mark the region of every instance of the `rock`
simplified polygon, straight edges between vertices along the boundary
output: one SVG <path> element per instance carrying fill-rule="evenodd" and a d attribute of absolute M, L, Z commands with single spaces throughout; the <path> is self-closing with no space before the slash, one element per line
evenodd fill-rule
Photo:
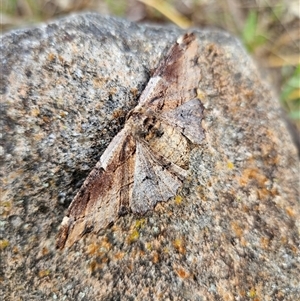
<path fill-rule="evenodd" d="M 3 300 L 248 300 L 296 300 L 300 295 L 299 275 L 300 271 L 299 244 L 299 162 L 296 150 L 281 115 L 279 102 L 237 39 L 224 32 L 209 30 L 195 30 L 201 47 L 200 57 L 203 70 L 199 88 L 205 109 L 206 140 L 191 154 L 190 175 L 175 199 L 159 205 L 145 216 L 127 215 L 121 218 L 111 227 L 96 235 L 87 235 L 70 249 L 59 251 L 55 249 L 55 237 L 65 211 L 85 177 L 95 164 L 108 144 L 124 124 L 126 113 L 134 107 L 153 70 L 169 48 L 184 31 L 175 28 L 133 24 L 123 20 L 91 14 L 85 14 L 69 17 L 30 29 L 11 32 L 1 37 L 1 133 L 1 242 L 1 296 Z"/>

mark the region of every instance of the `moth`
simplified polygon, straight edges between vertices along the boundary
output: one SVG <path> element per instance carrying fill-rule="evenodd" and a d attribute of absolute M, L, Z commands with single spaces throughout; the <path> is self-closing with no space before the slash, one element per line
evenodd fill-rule
<path fill-rule="evenodd" d="M 189 164 L 189 157 L 191 149 L 202 142 L 205 136 L 204 131 L 201 125 L 204 107 L 197 97 L 197 90 L 201 76 L 198 61 L 198 43 L 194 34 L 190 32 L 178 39 L 161 62 L 142 93 L 137 106 L 129 112 L 123 129 L 115 136 L 102 155 L 99 161 L 86 179 L 70 205 L 61 225 L 56 242 L 57 248 L 61 249 L 72 245 L 88 232 L 96 233 L 114 222 L 121 216 L 130 212 L 139 214 L 143 214 L 152 209 L 159 202 L 166 201 L 175 196 L 187 175 Z"/>

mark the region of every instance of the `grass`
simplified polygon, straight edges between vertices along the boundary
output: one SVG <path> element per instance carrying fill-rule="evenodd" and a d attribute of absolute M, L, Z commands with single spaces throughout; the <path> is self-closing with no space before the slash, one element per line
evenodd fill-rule
<path fill-rule="evenodd" d="M 1 18 L 1 26 L 2 32 L 37 22 L 46 21 L 62 15 L 85 10 L 114 15 L 141 22 L 173 23 L 183 28 L 191 26 L 203 27 L 205 26 L 221 28 L 239 37 L 243 42 L 248 51 L 260 64 L 264 68 L 268 69 L 273 81 L 273 86 L 281 97 L 281 104 L 300 132 L 300 68 L 299 47 L 300 37 L 299 33 L 300 23 L 300 14 L 298 0 L 249 0 L 245 1 L 235 0 L 218 0 L 214 1 L 198 0 L 185 1 L 175 0 L 164 1 L 160 0 L 78 0 L 74 1 L 54 0 L 0 0 Z"/>

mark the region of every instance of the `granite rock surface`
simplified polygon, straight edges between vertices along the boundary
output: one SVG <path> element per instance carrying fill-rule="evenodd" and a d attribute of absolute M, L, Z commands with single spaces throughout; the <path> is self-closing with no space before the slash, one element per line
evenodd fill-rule
<path fill-rule="evenodd" d="M 1 37 L 1 149 L 1 228 L 0 300 L 221 300 L 300 300 L 299 201 L 299 162 L 297 153 L 282 117 L 278 100 L 238 40 L 224 32 L 212 30 L 195 30 L 201 48 L 199 62 L 203 67 L 199 90 L 205 109 L 204 125 L 207 137 L 202 145 L 194 149 L 191 155 L 189 176 L 175 198 L 156 206 L 155 210 L 143 216 L 127 215 L 97 235 L 87 235 L 70 249 L 56 251 L 55 240 L 59 226 L 69 204 L 87 175 L 99 158 L 108 144 L 125 123 L 126 114 L 138 103 L 138 98 L 158 63 L 172 44 L 184 32 L 176 28 L 134 24 L 126 21 L 94 14 L 84 14 L 69 17 L 33 28 L 11 32 Z"/>

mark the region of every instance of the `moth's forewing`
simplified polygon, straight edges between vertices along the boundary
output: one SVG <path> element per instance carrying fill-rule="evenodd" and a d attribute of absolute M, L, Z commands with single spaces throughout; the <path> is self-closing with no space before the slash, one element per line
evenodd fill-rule
<path fill-rule="evenodd" d="M 178 130 L 194 144 L 199 144 L 204 140 L 205 136 L 204 130 L 201 124 L 203 118 L 203 114 L 204 108 L 200 100 L 196 98 L 186 102 L 180 106 L 172 110 L 165 112 L 161 115 L 161 119 L 165 122 L 171 125 Z"/>
<path fill-rule="evenodd" d="M 113 140 L 110 145 L 110 151 L 104 153 L 94 169 L 91 172 L 73 200 L 69 207 L 67 215 L 64 219 L 59 233 L 57 239 L 57 247 L 61 249 L 65 246 L 70 246 L 79 239 L 87 232 L 97 232 L 107 226 L 118 218 L 120 209 L 123 213 L 125 208 L 129 209 L 129 203 L 132 193 L 135 159 L 135 140 L 125 127 Z"/>
<path fill-rule="evenodd" d="M 182 185 L 182 181 L 186 175 L 186 171 L 159 155 L 155 155 L 148 145 L 137 141 L 136 157 L 133 192 L 130 202 L 130 207 L 132 212 L 142 214 L 152 209 L 159 202 L 166 201 L 175 195 L 178 189 Z"/>
<path fill-rule="evenodd" d="M 198 43 L 194 34 L 190 33 L 183 36 L 171 47 L 166 56 L 160 63 L 154 74 L 141 96 L 139 102 L 138 107 L 144 106 L 146 108 L 162 112 L 174 109 L 185 102 L 190 100 L 196 97 L 196 91 L 198 87 L 201 76 L 200 67 L 198 63 Z"/>

